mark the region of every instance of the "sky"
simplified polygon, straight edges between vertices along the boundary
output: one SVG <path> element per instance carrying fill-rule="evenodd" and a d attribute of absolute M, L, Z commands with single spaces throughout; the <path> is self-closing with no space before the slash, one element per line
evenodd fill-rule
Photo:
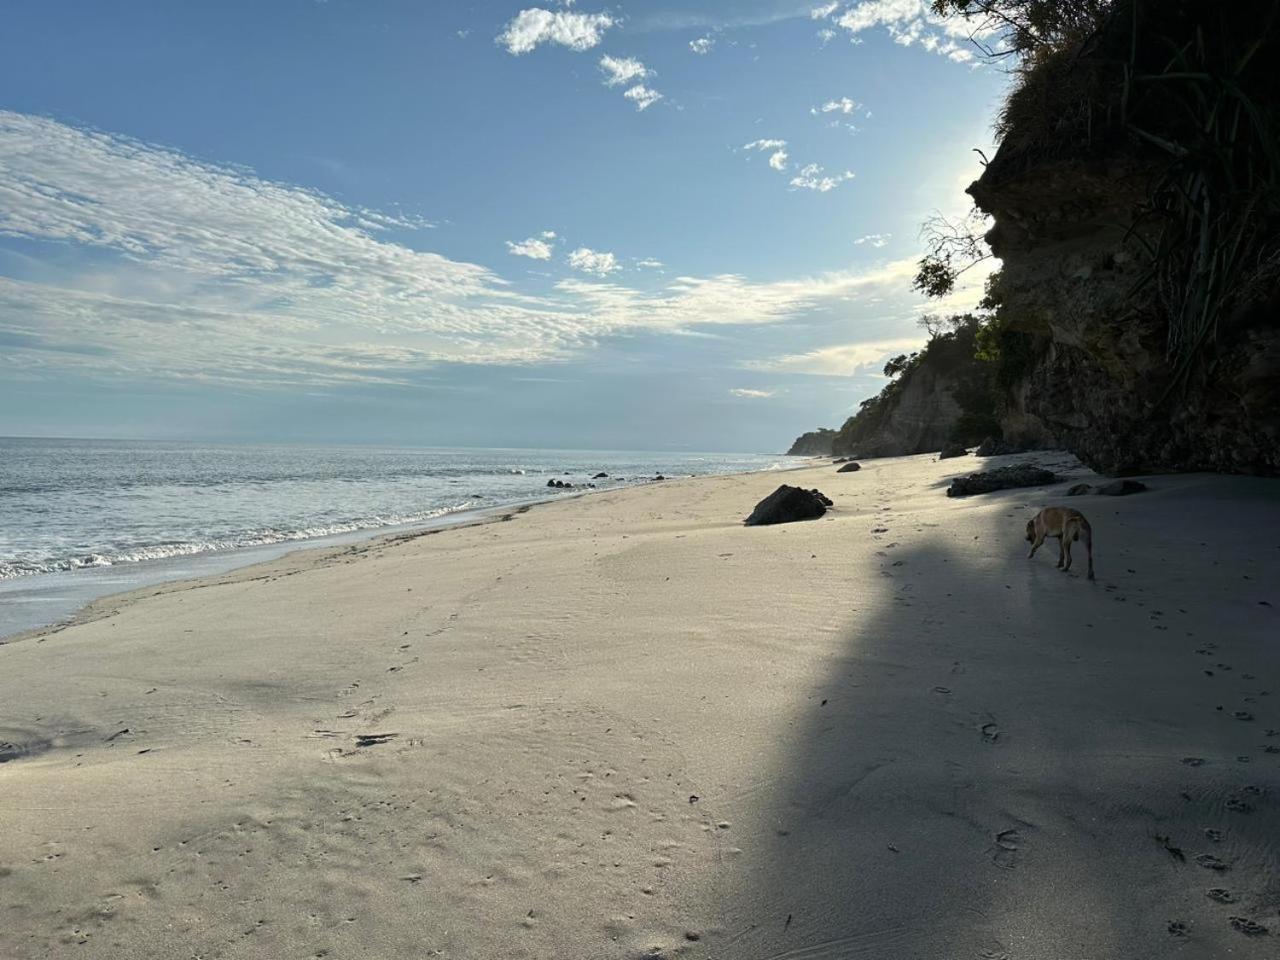
<path fill-rule="evenodd" d="M 934 19 L 925 0 L 678 0 L 458 2 L 435 0 L 305 0 L 105 3 L 48 0 L 9 6 L 0 36 L 0 435 L 763 452 L 782 450 L 803 430 L 838 425 L 884 385 L 883 360 L 921 345 L 920 314 L 972 307 L 983 278 L 974 274 L 946 304 L 928 304 L 911 291 L 921 223 L 934 214 L 964 215 L 1008 76 L 977 58 L 964 24 Z"/>

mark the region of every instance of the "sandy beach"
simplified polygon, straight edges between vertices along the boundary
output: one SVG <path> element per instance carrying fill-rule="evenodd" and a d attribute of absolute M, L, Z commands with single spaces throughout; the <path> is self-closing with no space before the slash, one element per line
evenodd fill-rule
<path fill-rule="evenodd" d="M 73 624 L 0 646 L 0 958 L 689 958 L 807 960 L 1275 957 L 1280 917 L 1280 482 L 1203 474 L 1151 477 L 1143 495 L 1071 499 L 1093 522 L 1098 581 L 1055 569 L 1056 545 L 1027 560 L 1023 524 L 1038 507 L 1061 502 L 1067 484 L 951 500 L 946 481 L 985 462 L 922 456 L 864 462 L 861 472 L 837 474 L 828 461 L 799 471 L 671 481 L 529 508 L 478 525 L 299 554 L 208 580 L 168 585 L 96 603 Z M 822 489 L 836 504 L 822 520 L 755 529 L 740 524 L 753 505 L 783 481 Z M 1091 476 L 1065 453 L 988 460 L 1036 459 L 1073 480 Z"/>

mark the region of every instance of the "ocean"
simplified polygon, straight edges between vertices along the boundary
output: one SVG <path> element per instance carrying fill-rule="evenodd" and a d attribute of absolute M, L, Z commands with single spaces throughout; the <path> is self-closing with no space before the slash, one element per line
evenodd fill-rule
<path fill-rule="evenodd" d="M 465 520 L 476 510 L 575 494 L 590 482 L 605 490 L 647 482 L 658 473 L 668 477 L 781 469 L 799 460 L 775 455 L 709 453 L 492 449 L 452 449 L 0 438 L 0 637 L 60 621 L 96 597 L 165 581 L 211 574 L 270 559 L 302 546 L 338 543 L 397 528 L 406 529 Z M 550 478 L 576 485 L 572 491 L 547 487 Z"/>

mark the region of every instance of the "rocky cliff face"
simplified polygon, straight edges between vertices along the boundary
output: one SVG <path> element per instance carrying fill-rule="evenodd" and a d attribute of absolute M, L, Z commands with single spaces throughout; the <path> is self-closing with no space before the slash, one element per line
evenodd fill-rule
<path fill-rule="evenodd" d="M 958 381 L 953 373 L 938 370 L 936 365 L 926 361 L 902 374 L 901 387 L 890 408 L 873 431 L 864 435 L 848 428 L 841 430 L 833 446 L 834 454 L 864 457 L 898 456 L 939 450 L 949 439 L 953 428 L 962 411 L 953 394 Z"/>
<path fill-rule="evenodd" d="M 986 239 L 1003 266 L 996 287 L 997 323 L 1035 345 L 1006 382 L 1005 435 L 1051 434 L 1095 469 L 1109 473 L 1207 469 L 1238 472 L 1280 473 L 1280 158 L 1280 76 L 1273 64 L 1280 47 L 1280 24 L 1272 4 L 1257 0 L 1226 4 L 1195 0 L 1147 4 L 1116 0 L 1111 15 L 1080 45 L 1042 58 L 1021 76 L 1002 114 L 1001 147 L 968 193 L 995 222 Z"/>
<path fill-rule="evenodd" d="M 998 285 L 1001 309 L 1016 329 L 1039 336 L 1042 352 L 1011 390 L 1004 424 L 1006 437 L 1053 435 L 1093 468 L 1109 473 L 1204 469 L 1268 473 L 1280 471 L 1280 304 L 1265 292 L 1219 327 L 1219 334 L 1184 387 L 1174 383 L 1174 369 L 1166 350 L 1167 319 L 1151 288 L 1134 295 L 1147 260 L 1134 220 L 1152 172 L 1130 162 L 1040 163 L 1008 169 L 998 156 L 969 192 L 996 223 L 986 239 L 1004 265 Z"/>
<path fill-rule="evenodd" d="M 805 433 L 796 439 L 787 452 L 787 456 L 828 456 L 832 454 L 832 444 L 837 432 L 832 429 L 821 428 Z"/>

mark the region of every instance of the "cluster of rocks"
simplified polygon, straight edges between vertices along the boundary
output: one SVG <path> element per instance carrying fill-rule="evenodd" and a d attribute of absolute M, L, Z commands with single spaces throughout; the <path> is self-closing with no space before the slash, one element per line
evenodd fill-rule
<path fill-rule="evenodd" d="M 1010 488 L 1040 486 L 1057 482 L 1058 477 L 1051 471 L 1032 464 L 1017 464 L 955 478 L 946 492 L 948 497 L 956 497 L 987 493 Z"/>
<path fill-rule="evenodd" d="M 784 484 L 758 503 L 750 515 L 744 521 L 744 525 L 767 525 L 813 519 L 823 516 L 827 508 L 833 506 L 833 501 L 816 489 L 809 490 Z"/>
<path fill-rule="evenodd" d="M 963 444 L 956 442 L 945 444 L 939 453 L 939 460 L 948 459 L 968 455 L 968 450 Z"/>
<path fill-rule="evenodd" d="M 844 464 L 837 469 L 837 473 L 855 472 L 860 470 L 860 464 L 852 461 L 842 463 Z"/>

